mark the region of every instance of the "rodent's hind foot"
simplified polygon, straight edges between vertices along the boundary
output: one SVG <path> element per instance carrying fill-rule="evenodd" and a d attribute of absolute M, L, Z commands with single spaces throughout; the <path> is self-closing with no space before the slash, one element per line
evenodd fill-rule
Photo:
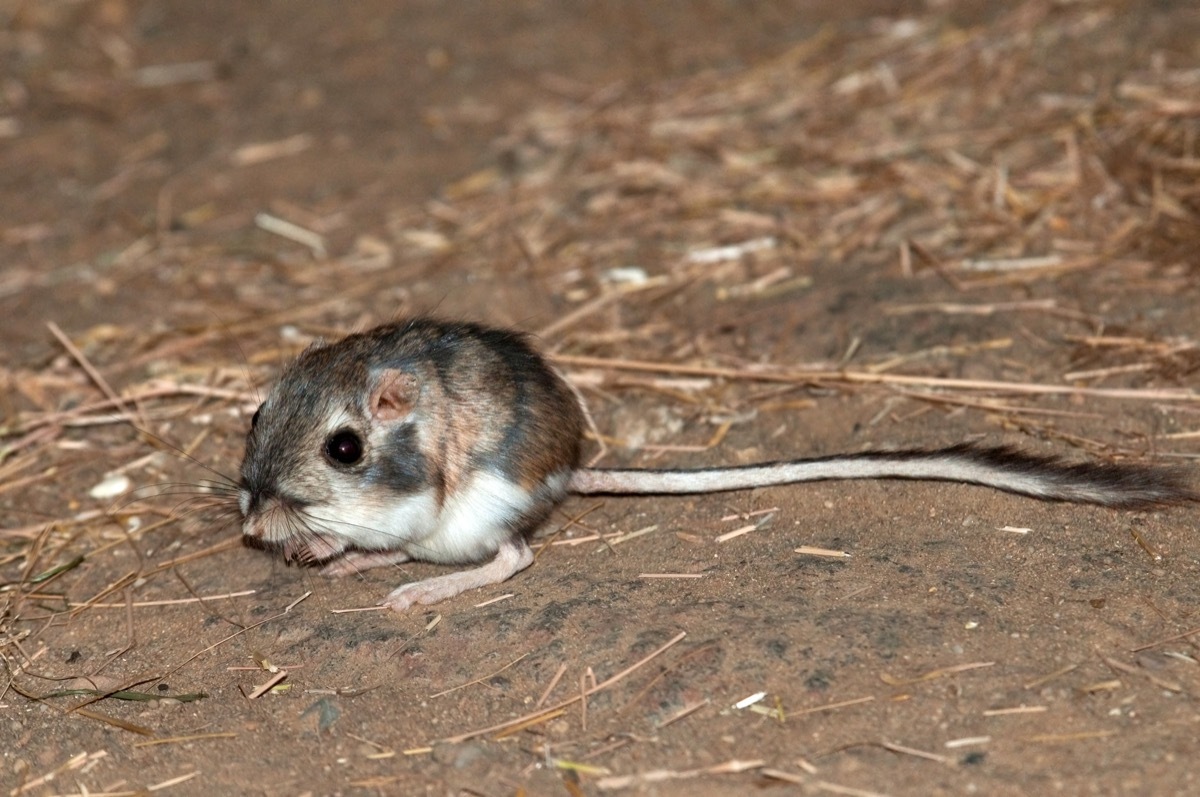
<path fill-rule="evenodd" d="M 522 538 L 514 538 L 502 543 L 494 559 L 477 568 L 457 572 L 403 585 L 392 592 L 379 604 L 401 613 L 416 604 L 430 605 L 447 599 L 466 591 L 501 582 L 533 563 L 534 555 L 527 542 Z"/>
<path fill-rule="evenodd" d="M 348 551 L 340 557 L 325 564 L 320 570 L 320 575 L 327 577 L 341 577 L 358 574 L 368 569 L 410 561 L 411 557 L 403 551 Z"/>

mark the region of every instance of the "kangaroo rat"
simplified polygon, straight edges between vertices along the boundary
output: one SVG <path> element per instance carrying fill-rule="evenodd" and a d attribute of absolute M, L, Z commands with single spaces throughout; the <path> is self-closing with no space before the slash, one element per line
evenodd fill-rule
<path fill-rule="evenodd" d="M 467 590 L 503 581 L 533 563 L 533 554 L 526 539 L 568 493 L 649 494 L 704 493 L 828 479 L 902 478 L 972 483 L 1038 498 L 1126 508 L 1144 508 L 1200 500 L 1199 496 L 1176 471 L 1131 465 L 1065 462 L 1004 447 L 953 446 L 935 450 L 881 451 L 699 470 L 592 469 L 579 467 L 585 416 L 574 392 L 521 334 L 477 325 L 419 318 L 348 336 L 335 344 L 314 343 L 289 366 L 255 414 L 246 441 L 239 496 L 245 539 L 283 552 L 286 560 L 322 564 L 324 575 L 340 576 L 413 559 L 454 565 L 484 562 L 481 566 L 399 586 L 380 603 L 396 610 L 440 601 Z"/>

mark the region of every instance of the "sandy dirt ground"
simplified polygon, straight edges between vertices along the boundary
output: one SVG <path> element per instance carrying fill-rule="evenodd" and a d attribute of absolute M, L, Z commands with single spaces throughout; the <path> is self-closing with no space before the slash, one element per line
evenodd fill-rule
<path fill-rule="evenodd" d="M 694 466 L 980 440 L 1066 457 L 1200 468 L 1200 12 L 1192 2 L 870 2 L 496 3 L 211 4 L 119 0 L 0 0 L 0 795 L 712 795 L 738 793 L 861 795 L 1194 794 L 1200 792 L 1200 509 L 1186 506 L 1140 513 L 1036 501 L 953 483 L 835 482 L 688 498 L 570 498 L 538 534 L 536 564 L 510 581 L 402 614 L 368 610 L 397 584 L 445 571 L 416 562 L 334 581 L 243 544 L 231 494 L 251 413 L 283 365 L 312 340 L 423 312 L 528 330 L 582 392 L 597 426 L 587 446 L 603 465 Z"/>

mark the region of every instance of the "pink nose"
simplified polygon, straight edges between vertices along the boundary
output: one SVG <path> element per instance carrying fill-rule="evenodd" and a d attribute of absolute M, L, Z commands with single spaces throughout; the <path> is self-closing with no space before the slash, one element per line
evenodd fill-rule
<path fill-rule="evenodd" d="M 243 523 L 242 530 L 243 536 L 252 539 L 261 540 L 265 538 L 264 529 L 264 525 L 262 516 L 247 517 Z"/>

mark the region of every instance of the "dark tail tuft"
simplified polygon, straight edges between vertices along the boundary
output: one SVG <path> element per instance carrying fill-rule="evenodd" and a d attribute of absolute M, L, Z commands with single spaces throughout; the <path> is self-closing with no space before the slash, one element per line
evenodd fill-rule
<path fill-rule="evenodd" d="M 946 453 L 954 452 L 980 464 L 1039 479 L 1055 487 L 1057 493 L 1046 497 L 1071 502 L 1096 504 L 1125 509 L 1144 509 L 1200 502 L 1200 495 L 1187 472 L 1179 468 L 1140 464 L 1091 461 L 1072 462 L 1053 456 L 1035 454 L 1010 446 L 979 447 L 969 444 L 962 444 L 945 449 Z"/>

